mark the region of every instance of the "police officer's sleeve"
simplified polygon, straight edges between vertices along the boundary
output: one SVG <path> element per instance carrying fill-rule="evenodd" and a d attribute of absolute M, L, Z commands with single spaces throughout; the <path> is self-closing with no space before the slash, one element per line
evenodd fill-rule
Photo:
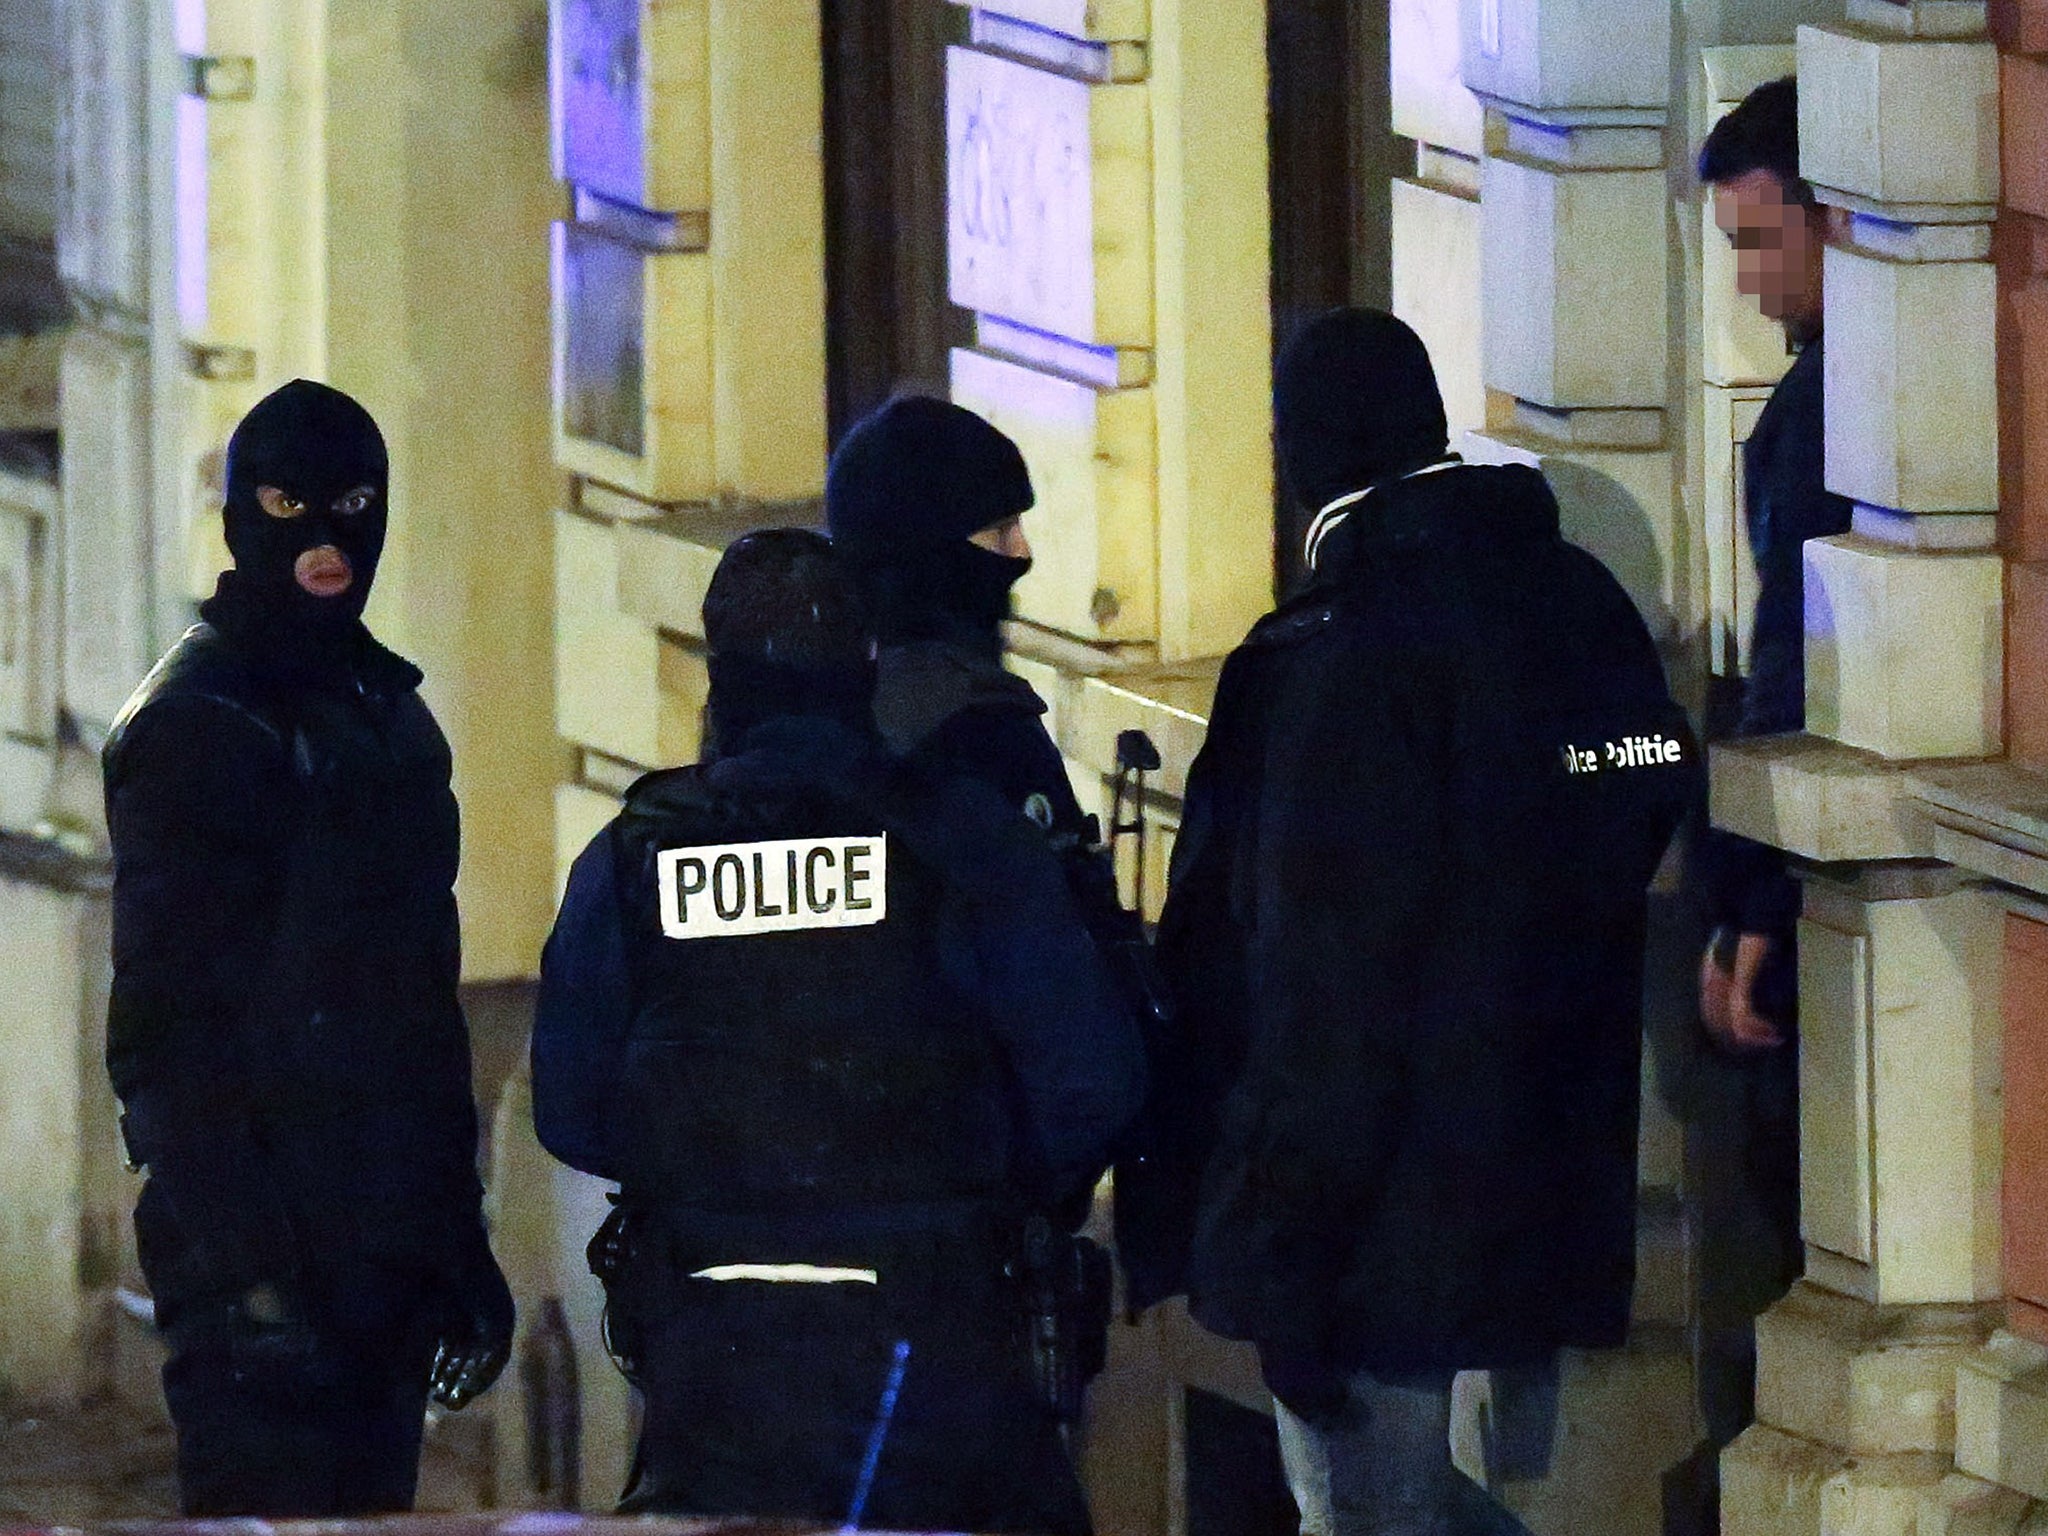
<path fill-rule="evenodd" d="M 630 1015 L 630 995 L 621 904 L 617 889 L 611 830 L 608 826 L 590 843 L 572 866 L 560 913 L 542 954 L 540 989 L 531 1052 L 534 1121 L 538 1138 L 550 1153 L 568 1165 L 605 1178 L 617 1177 L 608 1132 L 613 1091 L 622 1070 Z"/>
<path fill-rule="evenodd" d="M 1058 751 L 1040 718 L 1007 702 L 960 710 L 925 737 L 907 757 L 936 778 L 957 776 L 981 780 L 993 786 L 1012 810 L 1023 809 L 1034 794 L 1044 796 L 1054 832 L 1079 834 L 1085 819 Z"/>
<path fill-rule="evenodd" d="M 980 1003 L 1005 1053 L 1020 1102 L 1026 1171 L 1038 1194 L 1056 1200 L 1094 1181 L 1106 1165 L 1111 1142 L 1136 1114 L 1144 1093 L 1143 1050 L 1135 1023 L 1117 1001 L 1112 982 L 1040 831 L 982 785 L 956 779 L 941 799 L 939 844 L 944 847 L 949 896 L 941 918 L 941 948 L 953 980 Z"/>

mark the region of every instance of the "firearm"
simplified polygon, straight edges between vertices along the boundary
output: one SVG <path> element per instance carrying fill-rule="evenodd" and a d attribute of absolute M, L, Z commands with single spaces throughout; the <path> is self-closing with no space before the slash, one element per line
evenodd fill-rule
<path fill-rule="evenodd" d="M 1144 798 L 1144 775 L 1160 767 L 1160 754 L 1145 732 L 1133 729 L 1120 732 L 1117 742 L 1117 772 L 1113 786 L 1108 840 L 1101 840 L 1099 820 L 1089 816 L 1085 836 L 1054 841 L 1086 923 L 1111 972 L 1122 1002 L 1148 1038 L 1172 1020 L 1175 1008 L 1154 964 L 1143 920 L 1147 826 Z M 1118 838 L 1128 835 L 1136 839 L 1136 909 L 1123 906 L 1114 863 Z"/>
<path fill-rule="evenodd" d="M 1023 1236 L 1022 1264 L 1035 1388 L 1042 1402 L 1062 1424 L 1076 1423 L 1081 1417 L 1086 1386 L 1105 1367 L 1112 1302 L 1111 1262 L 1108 1253 L 1089 1239 L 1068 1234 L 1042 1212 L 1028 1217 Z"/>

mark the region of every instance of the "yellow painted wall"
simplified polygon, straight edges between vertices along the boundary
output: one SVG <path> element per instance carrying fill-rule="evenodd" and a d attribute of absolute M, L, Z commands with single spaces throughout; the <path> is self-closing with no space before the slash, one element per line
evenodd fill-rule
<path fill-rule="evenodd" d="M 560 204 L 548 167 L 544 0 L 437 0 L 430 6 L 394 0 L 332 0 L 328 95 L 329 358 L 332 383 L 359 396 L 383 425 L 393 454 L 392 532 L 370 617 L 374 629 L 426 671 L 425 695 L 451 741 L 463 818 L 462 900 L 468 977 L 491 979 L 533 974 L 553 906 L 552 786 L 563 774 L 552 722 L 552 513 L 562 494 L 549 449 L 548 225 Z"/>

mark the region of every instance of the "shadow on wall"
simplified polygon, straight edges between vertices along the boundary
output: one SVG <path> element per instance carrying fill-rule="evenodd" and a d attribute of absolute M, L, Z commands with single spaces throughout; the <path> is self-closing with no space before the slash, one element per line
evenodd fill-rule
<path fill-rule="evenodd" d="M 1662 644 L 1678 637 L 1680 625 L 1667 595 L 1672 590 L 1667 559 L 1648 514 L 1628 487 L 1597 468 L 1570 459 L 1546 458 L 1541 467 L 1558 499 L 1564 536 L 1598 558 L 1629 592 L 1654 637 Z"/>

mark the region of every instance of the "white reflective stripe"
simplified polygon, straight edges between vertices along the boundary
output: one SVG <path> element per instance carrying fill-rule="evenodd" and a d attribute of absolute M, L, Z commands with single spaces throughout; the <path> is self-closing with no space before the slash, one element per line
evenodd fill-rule
<path fill-rule="evenodd" d="M 689 1278 L 720 1282 L 750 1280 L 784 1283 L 832 1284 L 845 1283 L 878 1284 L 878 1272 L 871 1269 L 838 1268 L 796 1264 L 771 1265 L 742 1263 L 716 1266 L 694 1272 Z"/>
<path fill-rule="evenodd" d="M 1370 486 L 1338 498 L 1319 510 L 1308 531 L 1305 543 L 1305 561 L 1311 571 L 1316 569 L 1320 546 L 1324 539 L 1350 516 L 1349 509 L 1366 498 L 1376 486 Z M 1418 478 L 1461 466 L 1463 462 L 1461 456 L 1455 453 L 1404 476 L 1400 480 Z"/>
<path fill-rule="evenodd" d="M 1327 535 L 1348 518 L 1350 508 L 1371 493 L 1369 487 L 1337 498 L 1320 509 L 1311 524 L 1306 537 L 1304 553 L 1306 563 L 1311 571 L 1315 569 L 1320 544 Z"/>

